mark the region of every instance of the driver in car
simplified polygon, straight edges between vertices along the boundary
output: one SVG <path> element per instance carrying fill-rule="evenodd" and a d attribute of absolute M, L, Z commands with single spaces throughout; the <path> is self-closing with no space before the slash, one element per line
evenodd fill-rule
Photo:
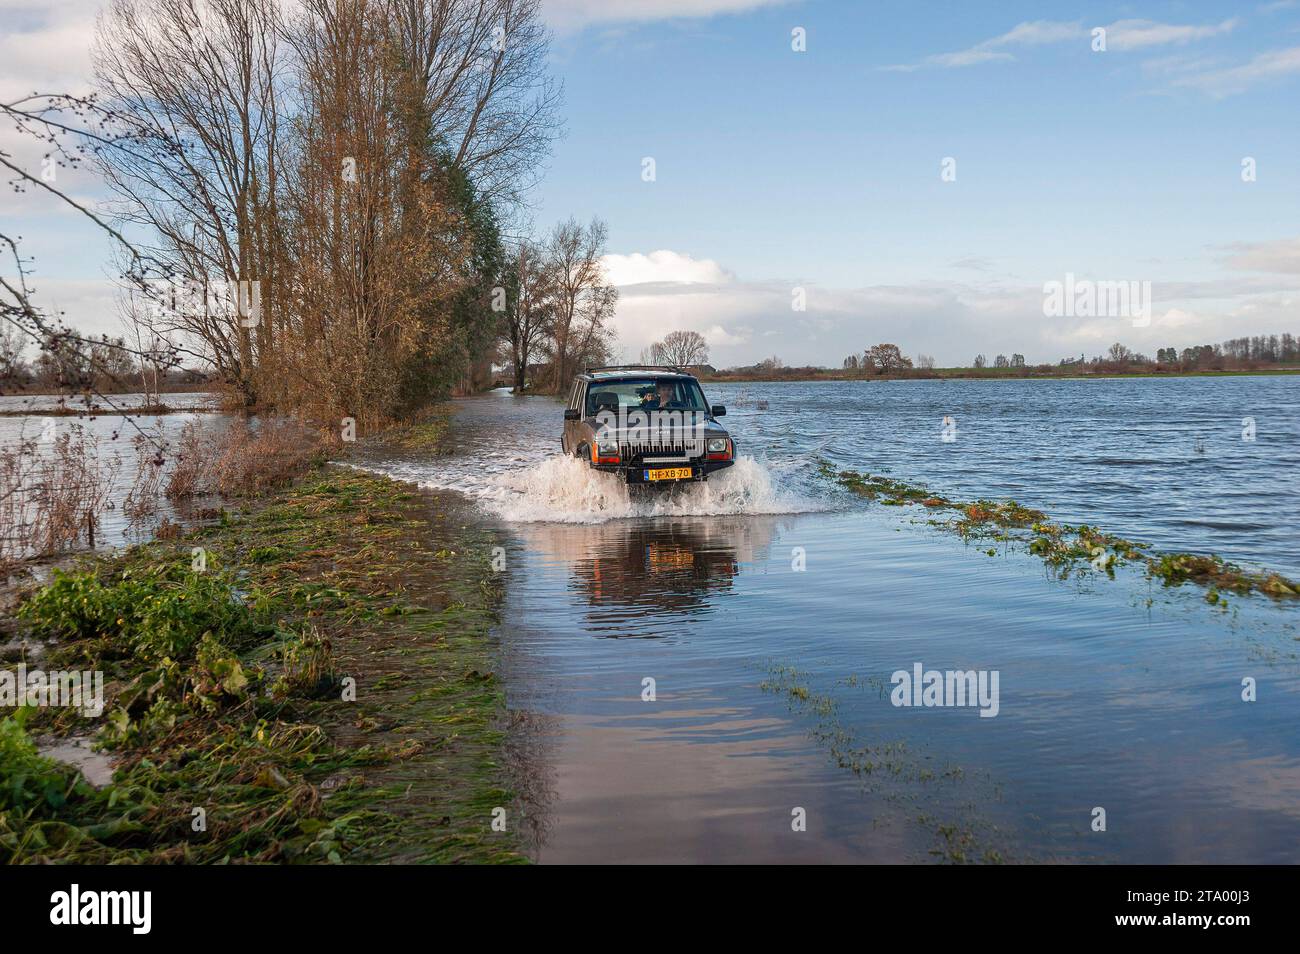
<path fill-rule="evenodd" d="M 675 400 L 675 384 L 669 380 L 662 380 L 657 383 L 655 391 L 646 393 L 642 406 L 646 409 L 660 409 L 680 408 L 684 406 Z"/>

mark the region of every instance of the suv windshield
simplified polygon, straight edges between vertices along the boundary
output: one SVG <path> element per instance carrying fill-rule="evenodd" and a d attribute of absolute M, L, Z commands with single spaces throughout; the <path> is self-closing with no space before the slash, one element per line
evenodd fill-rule
<path fill-rule="evenodd" d="M 593 381 L 589 387 L 586 398 L 586 416 L 594 417 L 602 407 L 611 409 L 680 410 L 707 412 L 708 408 L 698 382 L 689 378 L 646 378 L 608 381 Z"/>

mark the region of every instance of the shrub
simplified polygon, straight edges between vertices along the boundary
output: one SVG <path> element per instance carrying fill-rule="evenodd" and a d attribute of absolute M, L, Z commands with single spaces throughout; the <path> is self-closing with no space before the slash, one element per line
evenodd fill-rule
<path fill-rule="evenodd" d="M 289 420 L 266 420 L 250 424 L 246 421 L 235 422 L 219 435 L 203 437 L 189 425 L 180 440 L 177 458 L 166 487 L 167 497 L 174 499 L 192 496 L 219 494 L 224 497 L 255 496 L 284 486 L 323 460 L 339 441 L 333 436 Z"/>
<path fill-rule="evenodd" d="M 121 465 L 120 456 L 102 453 L 99 440 L 79 424 L 66 427 L 47 448 L 35 439 L 26 439 L 0 449 L 0 570 L 29 557 L 48 555 L 75 547 L 83 537 L 90 538 L 108 504 L 115 476 Z"/>
<path fill-rule="evenodd" d="M 106 580 L 91 570 L 72 573 L 56 571 L 51 582 L 19 607 L 19 616 L 27 620 L 38 635 L 63 639 L 101 639 L 108 656 L 118 658 L 129 656 L 145 665 L 156 665 L 167 659 L 183 661 L 193 658 L 197 643 L 209 633 L 222 645 L 235 651 L 248 647 L 274 630 L 258 621 L 224 574 L 212 567 L 205 573 L 192 572 L 187 564 L 177 562 L 143 570 L 125 569 L 117 578 Z"/>
<path fill-rule="evenodd" d="M 4 833 L 11 828 L 12 817 L 17 816 L 23 819 L 52 817 L 72 799 L 84 796 L 91 790 L 75 770 L 41 756 L 23 727 L 29 709 L 19 708 L 14 714 L 0 721 L 0 842 L 4 841 Z"/>

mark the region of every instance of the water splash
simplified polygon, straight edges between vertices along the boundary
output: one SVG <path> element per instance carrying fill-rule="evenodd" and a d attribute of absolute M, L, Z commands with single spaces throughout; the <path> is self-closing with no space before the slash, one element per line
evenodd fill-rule
<path fill-rule="evenodd" d="M 707 482 L 678 485 L 670 489 L 631 488 L 617 476 L 592 470 L 585 461 L 559 455 L 548 457 L 533 467 L 516 469 L 488 476 L 472 494 L 487 511 L 510 522 L 545 522 L 592 523 L 635 517 L 724 515 L 729 514 L 781 514 L 816 510 L 814 503 L 780 489 L 765 466 L 751 457 L 740 456 L 732 467 L 711 477 Z M 446 486 L 442 481 L 419 481 L 422 487 Z"/>

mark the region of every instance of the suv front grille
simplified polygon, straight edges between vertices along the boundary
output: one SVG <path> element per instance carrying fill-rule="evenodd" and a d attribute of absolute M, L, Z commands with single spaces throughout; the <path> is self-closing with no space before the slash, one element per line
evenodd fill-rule
<path fill-rule="evenodd" d="M 644 441 L 620 442 L 620 455 L 625 462 L 633 462 L 647 458 L 680 458 L 689 459 L 703 456 L 705 449 L 705 440 L 695 440 Z"/>

